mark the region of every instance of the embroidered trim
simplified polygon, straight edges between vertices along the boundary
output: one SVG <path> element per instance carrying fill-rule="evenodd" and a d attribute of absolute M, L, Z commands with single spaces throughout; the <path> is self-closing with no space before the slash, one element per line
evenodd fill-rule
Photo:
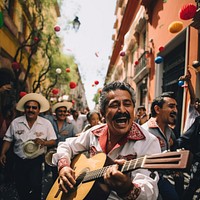
<path fill-rule="evenodd" d="M 147 123 L 149 128 L 160 128 L 158 126 L 155 118 L 151 117 L 148 121 Z"/>
<path fill-rule="evenodd" d="M 137 198 L 139 195 L 141 191 L 141 188 L 138 186 L 134 184 L 132 184 L 132 189 L 124 196 L 119 196 L 124 200 L 133 200 L 137 199 Z"/>
<path fill-rule="evenodd" d="M 141 140 L 145 139 L 145 137 L 143 133 L 137 124 L 133 122 L 131 129 L 127 137 L 127 139 L 134 140 Z"/>
<path fill-rule="evenodd" d="M 127 136 L 127 139 L 132 140 L 141 140 L 145 139 L 145 136 L 138 125 L 134 122 L 133 123 L 131 127 L 130 131 Z M 104 125 L 100 127 L 99 128 L 92 131 L 93 134 L 99 137 L 100 137 L 104 134 L 107 134 L 108 128 L 108 126 L 106 125 Z"/>
<path fill-rule="evenodd" d="M 71 167 L 70 166 L 66 158 L 61 158 L 58 162 L 58 171 L 59 171 L 63 168 L 67 166 L 67 167 Z"/>

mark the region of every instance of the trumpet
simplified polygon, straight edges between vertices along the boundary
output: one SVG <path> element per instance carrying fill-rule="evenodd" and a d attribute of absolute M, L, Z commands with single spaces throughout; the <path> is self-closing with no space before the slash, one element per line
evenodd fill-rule
<path fill-rule="evenodd" d="M 54 153 L 56 153 L 57 148 L 52 148 L 48 150 L 45 155 L 45 160 L 46 164 L 50 166 L 55 167 L 55 166 L 52 162 L 52 157 Z"/>

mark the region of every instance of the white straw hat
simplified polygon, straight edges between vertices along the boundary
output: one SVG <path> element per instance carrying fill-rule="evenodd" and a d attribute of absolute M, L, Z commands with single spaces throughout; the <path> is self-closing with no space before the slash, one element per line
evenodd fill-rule
<path fill-rule="evenodd" d="M 25 111 L 24 108 L 24 104 L 29 101 L 35 101 L 39 103 L 40 105 L 40 112 L 44 112 L 48 110 L 49 110 L 50 106 L 49 102 L 43 95 L 36 93 L 31 93 L 27 94 L 21 98 L 17 104 L 16 109 L 19 111 L 23 112 Z"/>
<path fill-rule="evenodd" d="M 72 102 L 63 101 L 65 102 L 60 102 L 53 105 L 52 110 L 52 112 L 55 112 L 57 108 L 62 107 L 66 107 L 68 109 L 72 108 L 72 104 L 73 106 Z"/>

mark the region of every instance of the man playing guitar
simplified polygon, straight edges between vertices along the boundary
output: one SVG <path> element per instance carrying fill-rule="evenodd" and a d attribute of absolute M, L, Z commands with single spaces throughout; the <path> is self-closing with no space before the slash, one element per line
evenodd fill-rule
<path fill-rule="evenodd" d="M 96 125 L 79 136 L 75 138 L 69 138 L 58 145 L 57 152 L 53 156 L 53 163 L 58 166 L 59 174 L 57 190 L 58 188 L 58 193 L 54 195 L 54 199 L 87 199 L 93 200 L 102 199 L 148 199 L 156 200 L 158 196 L 158 190 L 157 183 L 159 178 L 157 173 L 153 173 L 146 169 L 137 169 L 133 171 L 122 174 L 123 168 L 121 168 L 125 161 L 134 159 L 146 155 L 156 154 L 161 152 L 160 146 L 157 138 L 134 122 L 135 93 L 132 87 L 128 83 L 116 81 L 109 84 L 103 88 L 100 99 L 100 111 L 102 115 L 106 120 L 106 124 Z M 99 182 L 100 188 L 105 191 L 104 195 L 97 190 L 92 192 L 96 182 L 89 186 L 89 191 L 79 190 L 83 184 L 90 185 L 87 181 L 79 186 L 76 171 L 77 166 L 71 166 L 71 160 L 78 154 L 85 151 L 89 152 L 89 157 L 95 157 L 99 152 L 103 152 L 108 157 L 115 161 L 115 164 L 108 167 L 106 169 L 103 173 L 103 177 Z M 82 174 L 86 174 L 91 169 L 86 167 Z M 95 160 L 94 165 L 100 161 L 100 156 Z M 82 192 L 81 196 L 78 198 L 79 192 Z M 81 166 L 85 165 L 83 160 Z M 136 162 L 134 166 L 138 166 Z M 59 191 L 63 191 L 61 195 Z M 46 199 L 51 199 L 50 196 Z M 131 162 L 127 165 L 131 165 Z M 129 168 L 130 166 L 125 166 Z"/>

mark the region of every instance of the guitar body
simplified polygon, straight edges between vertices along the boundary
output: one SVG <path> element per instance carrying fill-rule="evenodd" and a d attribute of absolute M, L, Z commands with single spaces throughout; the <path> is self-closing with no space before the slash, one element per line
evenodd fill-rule
<path fill-rule="evenodd" d="M 58 179 L 57 179 L 51 189 L 46 199 L 47 200 L 81 200 L 86 199 L 90 200 L 95 199 L 106 199 L 109 194 L 108 190 L 107 192 L 107 187 L 102 183 L 98 181 L 92 181 L 84 183 L 79 183 L 75 190 L 74 190 L 67 194 L 66 194 L 61 191 L 58 195 L 59 188 Z M 84 173 L 85 172 L 92 171 L 97 169 L 101 169 L 104 165 L 106 161 L 106 156 L 104 153 L 100 153 L 88 159 L 85 155 L 81 154 L 75 157 L 72 162 L 71 166 L 75 171 L 75 176 L 77 177 Z M 100 187 L 103 191 L 104 195 L 106 195 L 105 198 L 102 197 L 102 193 L 100 189 Z M 57 197 L 56 196 L 55 198 L 56 194 L 58 194 Z"/>

